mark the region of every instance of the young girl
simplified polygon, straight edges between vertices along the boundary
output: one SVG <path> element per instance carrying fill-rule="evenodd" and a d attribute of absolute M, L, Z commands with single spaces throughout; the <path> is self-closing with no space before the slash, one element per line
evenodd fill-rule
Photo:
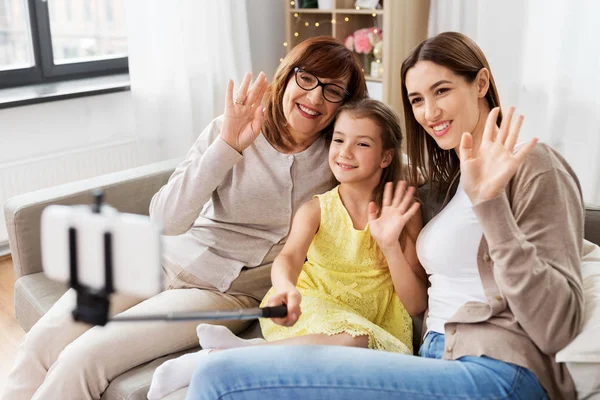
<path fill-rule="evenodd" d="M 255 344 L 334 345 L 361 347 L 413 355 L 411 315 L 420 314 L 426 307 L 426 276 L 416 257 L 415 242 L 421 227 L 419 204 L 413 199 L 414 187 L 407 188 L 405 182 L 397 183 L 402 174 L 401 144 L 402 136 L 398 117 L 389 107 L 376 100 L 364 99 L 341 107 L 335 125 L 329 152 L 329 165 L 340 185 L 304 204 L 295 216 L 287 242 L 272 266 L 272 287 L 262 302 L 262 306 L 287 304 L 288 314 L 286 318 L 260 321 L 265 341 L 261 339 L 245 340 L 237 338 L 225 327 L 203 324 L 198 327 L 198 336 L 204 350 L 166 362 L 156 370 L 148 397 L 152 400 L 188 384 L 195 366 L 199 365 L 199 359 L 214 350 Z"/>

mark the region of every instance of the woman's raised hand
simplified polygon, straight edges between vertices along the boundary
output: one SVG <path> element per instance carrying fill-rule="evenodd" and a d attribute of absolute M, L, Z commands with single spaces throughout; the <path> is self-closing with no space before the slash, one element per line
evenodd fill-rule
<path fill-rule="evenodd" d="M 252 74 L 246 73 L 234 101 L 233 94 L 233 81 L 229 80 L 226 93 L 226 100 L 224 118 L 221 134 L 222 139 L 241 154 L 255 139 L 258 135 L 262 127 L 263 115 L 262 98 L 267 88 L 268 84 L 265 74 L 262 71 L 251 86 Z"/>
<path fill-rule="evenodd" d="M 479 150 L 474 158 L 473 153 L 473 139 L 470 133 L 463 133 L 461 140 L 459 153 L 463 186 L 473 205 L 489 200 L 499 195 L 504 191 L 509 181 L 514 175 L 524 159 L 537 142 L 536 137 L 513 154 L 524 116 L 519 115 L 515 123 L 511 124 L 515 107 L 510 107 L 499 128 L 497 128 L 496 123 L 499 112 L 499 108 L 492 109 L 488 116 Z"/>
<path fill-rule="evenodd" d="M 394 248 L 399 245 L 399 237 L 405 225 L 417 211 L 420 205 L 414 198 L 415 187 L 407 187 L 406 182 L 400 180 L 394 191 L 394 185 L 391 181 L 385 184 L 381 214 L 377 217 L 377 208 L 375 202 L 370 202 L 368 207 L 368 216 L 370 232 L 373 237 L 382 251 Z"/>

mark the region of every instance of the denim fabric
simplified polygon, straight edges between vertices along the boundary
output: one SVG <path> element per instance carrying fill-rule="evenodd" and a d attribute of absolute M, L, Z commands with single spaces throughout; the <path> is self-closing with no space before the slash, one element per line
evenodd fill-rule
<path fill-rule="evenodd" d="M 456 361 L 441 360 L 444 350 L 444 335 L 430 331 L 419 351 L 420 357 L 410 356 L 374 350 L 336 346 L 256 346 L 222 351 L 208 357 L 195 373 L 188 391 L 187 400 L 227 399 L 248 400 L 286 399 L 339 400 L 434 399 L 548 399 L 547 395 L 534 374 L 525 368 L 486 357 L 463 357 Z"/>

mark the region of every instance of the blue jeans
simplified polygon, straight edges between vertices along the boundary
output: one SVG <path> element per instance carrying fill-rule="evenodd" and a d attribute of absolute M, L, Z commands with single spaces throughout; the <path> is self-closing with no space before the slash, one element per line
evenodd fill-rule
<path fill-rule="evenodd" d="M 196 371 L 188 390 L 187 400 L 226 399 L 252 400 L 285 399 L 368 400 L 407 399 L 548 399 L 547 395 L 533 373 L 522 367 L 485 357 L 463 357 L 455 361 L 441 360 L 444 349 L 444 335 L 430 332 L 426 337 L 417 357 L 367 349 L 336 346 L 258 346 L 227 350 L 210 355 Z"/>

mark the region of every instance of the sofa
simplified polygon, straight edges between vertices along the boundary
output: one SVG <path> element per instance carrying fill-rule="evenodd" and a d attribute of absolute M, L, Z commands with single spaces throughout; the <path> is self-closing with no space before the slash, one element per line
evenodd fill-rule
<path fill-rule="evenodd" d="M 92 200 L 90 193 L 93 189 L 100 188 L 104 190 L 106 202 L 122 212 L 147 215 L 151 198 L 167 181 L 176 166 L 181 160 L 170 160 L 41 190 L 13 197 L 5 203 L 4 208 L 11 252 L 17 279 L 15 285 L 15 313 L 17 319 L 25 331 L 29 330 L 35 323 L 67 289 L 64 285 L 49 280 L 42 274 L 40 240 L 40 217 L 43 209 L 50 204 L 70 205 L 81 204 L 90 204 Z M 146 399 L 153 372 L 162 362 L 198 348 L 194 348 L 186 351 L 162 357 L 127 371 L 112 381 L 103 395 L 102 400 L 129 400 Z M 600 207 L 590 205 L 586 205 L 586 216 L 585 237 L 596 244 L 600 244 Z M 425 203 L 423 207 L 425 222 L 437 212 L 439 205 Z M 259 325 L 255 323 L 241 336 L 246 337 L 256 337 L 260 335 Z M 169 400 L 184 399 L 187 389 L 184 388 L 164 398 Z M 417 317 L 414 321 L 416 345 L 420 340 L 420 333 L 421 320 Z"/>

